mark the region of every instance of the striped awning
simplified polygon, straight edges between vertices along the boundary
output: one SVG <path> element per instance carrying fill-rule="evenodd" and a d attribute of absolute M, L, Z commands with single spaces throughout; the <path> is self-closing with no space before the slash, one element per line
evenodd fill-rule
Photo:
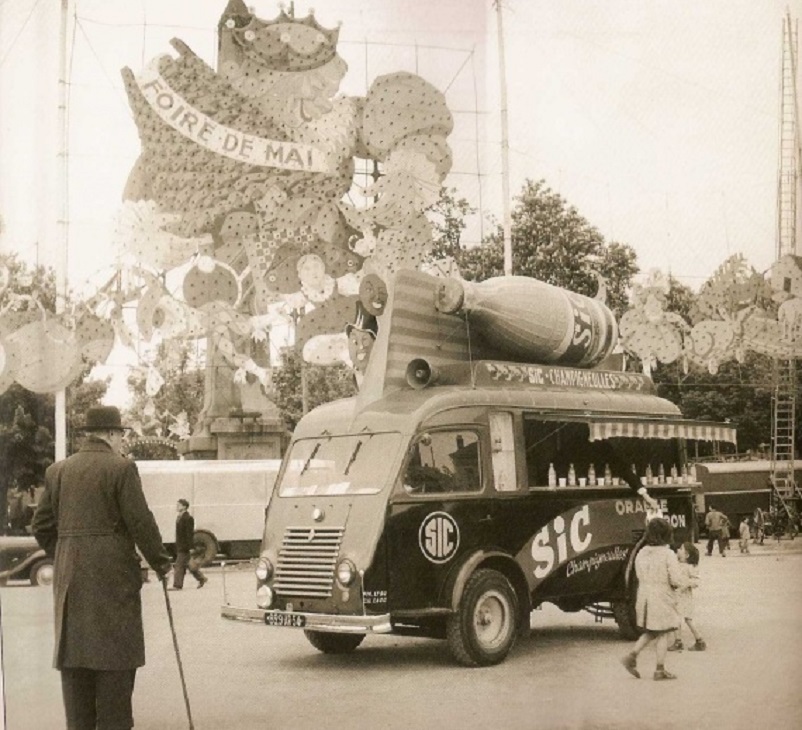
<path fill-rule="evenodd" d="M 690 440 L 717 441 L 723 441 L 737 444 L 736 429 L 728 424 L 714 422 L 671 420 L 673 421 L 651 420 L 604 419 L 589 421 L 590 441 L 613 438 L 648 438 L 665 439 L 682 438 Z"/>

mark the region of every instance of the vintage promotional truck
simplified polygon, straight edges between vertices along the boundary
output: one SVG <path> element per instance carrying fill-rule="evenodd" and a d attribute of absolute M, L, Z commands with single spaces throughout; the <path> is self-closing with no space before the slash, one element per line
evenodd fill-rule
<path fill-rule="evenodd" d="M 468 666 L 496 664 L 505 658 L 519 635 L 529 633 L 531 611 L 548 600 L 566 611 L 586 610 L 615 619 L 625 635 L 635 638 L 633 558 L 647 518 L 644 493 L 673 526 L 675 542 L 693 539 L 694 519 L 685 450 L 685 439 L 734 439 L 727 425 L 685 421 L 675 405 L 656 396 L 651 381 L 643 375 L 592 367 L 609 354 L 616 340 L 614 319 L 602 304 L 543 284 L 532 293 L 530 280 L 506 282 L 497 291 L 477 288 L 455 295 L 452 285 L 418 273 L 401 272 L 379 319 L 379 331 L 358 397 L 324 405 L 301 419 L 284 459 L 266 518 L 253 607 L 223 605 L 223 617 L 303 630 L 311 644 L 325 653 L 353 651 L 370 632 L 444 638 L 455 660 Z M 502 352 L 512 338 L 522 347 L 505 350 L 523 360 L 528 339 L 540 350 L 538 363 L 486 357 Z M 490 323 L 494 335 L 479 340 L 478 332 Z"/>

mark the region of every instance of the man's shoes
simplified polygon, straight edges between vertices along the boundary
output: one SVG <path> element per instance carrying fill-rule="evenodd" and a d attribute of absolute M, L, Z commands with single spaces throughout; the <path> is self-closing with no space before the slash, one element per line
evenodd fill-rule
<path fill-rule="evenodd" d="M 636 678 L 640 678 L 640 674 L 638 670 L 636 665 L 637 659 L 636 655 L 630 653 L 621 659 L 621 662 L 624 667 L 630 674 Z"/>
<path fill-rule="evenodd" d="M 664 669 L 657 669 L 653 676 L 654 680 L 665 680 L 676 679 L 677 677 L 675 674 L 671 673 Z"/>
<path fill-rule="evenodd" d="M 171 591 L 178 591 L 182 590 L 182 587 L 171 586 L 173 587 L 168 587 L 167 591 L 168 590 Z"/>
<path fill-rule="evenodd" d="M 668 647 L 668 651 L 681 651 L 685 648 L 681 639 L 677 639 L 673 644 Z"/>
<path fill-rule="evenodd" d="M 706 650 L 706 644 L 704 640 L 698 639 L 693 645 L 689 647 L 689 651 L 702 651 Z"/>
<path fill-rule="evenodd" d="M 206 583 L 208 582 L 208 578 L 204 578 L 198 582 L 197 588 L 199 589 L 203 588 Z"/>

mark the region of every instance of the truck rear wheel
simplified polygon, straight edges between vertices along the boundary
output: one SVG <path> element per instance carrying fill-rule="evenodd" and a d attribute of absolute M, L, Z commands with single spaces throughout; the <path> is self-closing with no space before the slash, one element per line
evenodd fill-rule
<path fill-rule="evenodd" d="M 466 666 L 485 666 L 497 664 L 504 660 L 514 644 L 517 632 L 518 603 L 517 596 L 508 579 L 500 572 L 489 569 L 482 569 L 475 572 L 468 580 L 457 611 L 447 621 L 447 639 L 450 652 L 457 662 Z"/>
<path fill-rule="evenodd" d="M 344 654 L 352 652 L 361 644 L 365 637 L 365 634 L 345 634 L 326 632 L 320 632 L 305 630 L 304 633 L 309 642 L 318 650 L 327 654 Z"/>
<path fill-rule="evenodd" d="M 194 532 L 193 537 L 193 556 L 200 566 L 204 566 L 210 563 L 217 554 L 218 550 L 217 542 L 215 537 L 211 532 L 204 530 L 199 530 Z"/>

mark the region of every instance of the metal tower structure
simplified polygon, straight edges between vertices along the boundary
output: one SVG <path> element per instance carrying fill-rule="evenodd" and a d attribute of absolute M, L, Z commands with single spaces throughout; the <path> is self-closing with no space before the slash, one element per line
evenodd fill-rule
<path fill-rule="evenodd" d="M 802 150 L 800 131 L 798 80 L 798 24 L 788 12 L 783 20 L 778 180 L 777 203 L 777 234 L 776 261 L 787 255 L 802 255 Z M 778 514 L 784 512 L 790 517 L 792 503 L 802 497 L 795 482 L 794 467 L 796 392 L 796 360 L 776 359 L 774 365 L 774 383 L 772 403 L 772 444 L 771 473 L 773 505 Z"/>

